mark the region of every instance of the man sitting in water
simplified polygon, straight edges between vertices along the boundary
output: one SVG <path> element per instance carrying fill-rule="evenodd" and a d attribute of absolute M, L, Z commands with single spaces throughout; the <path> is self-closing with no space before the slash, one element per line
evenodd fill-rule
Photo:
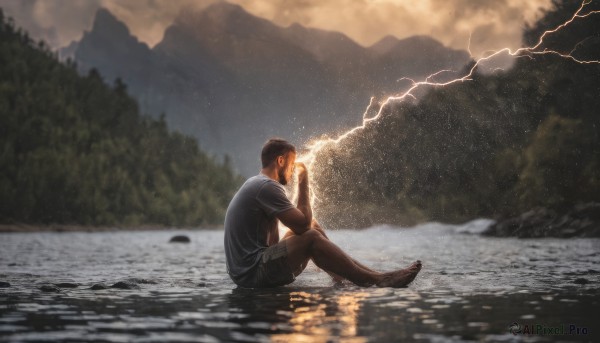
<path fill-rule="evenodd" d="M 243 287 L 273 287 L 289 284 L 302 272 L 310 259 L 337 280 L 346 279 L 360 286 L 403 287 L 413 281 L 421 268 L 421 262 L 416 260 L 409 268 L 386 273 L 377 272 L 357 262 L 329 240 L 324 231 L 313 218 L 309 198 L 309 180 L 307 170 L 303 163 L 295 163 L 296 155 L 295 147 L 283 139 L 270 139 L 264 146 L 261 153 L 262 169 L 259 175 L 249 178 L 243 185 L 231 201 L 226 213 L 224 242 L 228 273 L 236 284 Z M 298 203 L 295 207 L 287 197 L 283 186 L 291 180 L 295 168 L 298 173 Z M 278 220 L 291 230 L 279 241 Z"/>

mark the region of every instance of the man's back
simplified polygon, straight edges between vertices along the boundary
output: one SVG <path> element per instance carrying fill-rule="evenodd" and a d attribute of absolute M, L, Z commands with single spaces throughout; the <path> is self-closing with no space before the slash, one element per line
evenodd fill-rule
<path fill-rule="evenodd" d="M 253 270 L 259 262 L 262 252 L 268 247 L 267 238 L 269 230 L 277 225 L 276 215 L 284 211 L 294 207 L 286 196 L 285 191 L 281 185 L 267 176 L 260 174 L 247 180 L 234 197 L 230 203 L 226 213 L 225 222 L 224 244 L 227 261 L 228 272 L 232 279 L 237 282 L 252 274 Z"/>

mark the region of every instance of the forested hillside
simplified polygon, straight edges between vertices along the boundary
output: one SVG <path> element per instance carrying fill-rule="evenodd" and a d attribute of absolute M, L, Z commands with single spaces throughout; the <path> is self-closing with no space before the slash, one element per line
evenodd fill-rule
<path fill-rule="evenodd" d="M 110 87 L 94 69 L 85 77 L 79 76 L 73 63 L 61 64 L 44 44 L 33 41 L 0 11 L 0 223 L 123 225 L 157 224 L 179 226 L 221 224 L 227 204 L 240 182 L 239 177 L 232 172 L 227 160 L 222 163 L 204 153 L 193 138 L 169 130 L 163 118 L 157 120 L 142 116 L 135 100 L 128 95 L 126 85 L 117 79 Z"/>
<path fill-rule="evenodd" d="M 382 118 L 344 140 L 322 151 L 317 157 L 314 184 L 318 190 L 318 210 L 323 221 L 341 226 L 366 226 L 374 222 L 411 223 L 426 220 L 436 220 L 450 222 L 464 221 L 478 217 L 495 217 L 518 214 L 540 206 L 564 212 L 578 203 L 600 201 L 600 65 L 596 63 L 581 63 L 552 53 L 519 58 L 512 69 L 485 75 L 477 71 L 470 80 L 432 89 L 417 103 L 393 102 L 384 108 Z M 598 36 L 600 14 L 575 20 L 574 24 L 548 38 L 540 50 L 551 49 L 583 61 L 600 60 L 600 41 Z M 525 32 L 525 42 L 534 46 L 544 30 L 555 27 L 572 16 L 579 6 L 576 2 L 556 1 L 556 10 L 548 13 Z M 591 4 L 587 10 L 598 9 L 598 4 Z"/>

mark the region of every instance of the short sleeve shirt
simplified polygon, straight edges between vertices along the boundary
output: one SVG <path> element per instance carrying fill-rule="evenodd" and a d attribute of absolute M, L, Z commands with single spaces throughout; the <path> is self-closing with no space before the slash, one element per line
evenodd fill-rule
<path fill-rule="evenodd" d="M 272 227 L 278 225 L 276 216 L 280 213 L 295 207 L 286 196 L 285 190 L 281 184 L 262 174 L 260 174 L 247 180 L 238 191 L 229 204 L 226 214 L 224 228 L 224 243 L 228 273 L 234 281 L 242 280 L 251 274 L 259 262 L 263 251 L 268 247 L 267 242 L 268 232 Z"/>

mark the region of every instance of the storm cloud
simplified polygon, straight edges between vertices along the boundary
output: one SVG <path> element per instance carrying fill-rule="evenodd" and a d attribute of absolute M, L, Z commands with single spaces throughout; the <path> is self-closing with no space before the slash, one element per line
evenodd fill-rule
<path fill-rule="evenodd" d="M 466 49 L 470 40 L 472 52 L 477 55 L 487 50 L 508 47 L 515 48 L 521 46 L 521 33 L 526 24 L 534 21 L 539 16 L 540 10 L 550 7 L 550 0 L 431 0 L 409 1 L 385 0 L 231 0 L 241 5 L 252 14 L 271 20 L 281 26 L 287 26 L 296 22 L 306 26 L 343 32 L 361 44 L 367 46 L 390 34 L 400 38 L 416 35 L 429 35 L 454 48 Z M 162 39 L 164 30 L 183 9 L 204 7 L 218 0 L 137 0 L 133 1 L 103 0 L 0 0 L 0 7 L 35 38 L 46 40 L 52 47 L 60 47 L 80 38 L 83 32 L 91 27 L 94 14 L 98 8 L 105 7 L 127 24 L 134 35 L 151 46 L 155 45 Z"/>

